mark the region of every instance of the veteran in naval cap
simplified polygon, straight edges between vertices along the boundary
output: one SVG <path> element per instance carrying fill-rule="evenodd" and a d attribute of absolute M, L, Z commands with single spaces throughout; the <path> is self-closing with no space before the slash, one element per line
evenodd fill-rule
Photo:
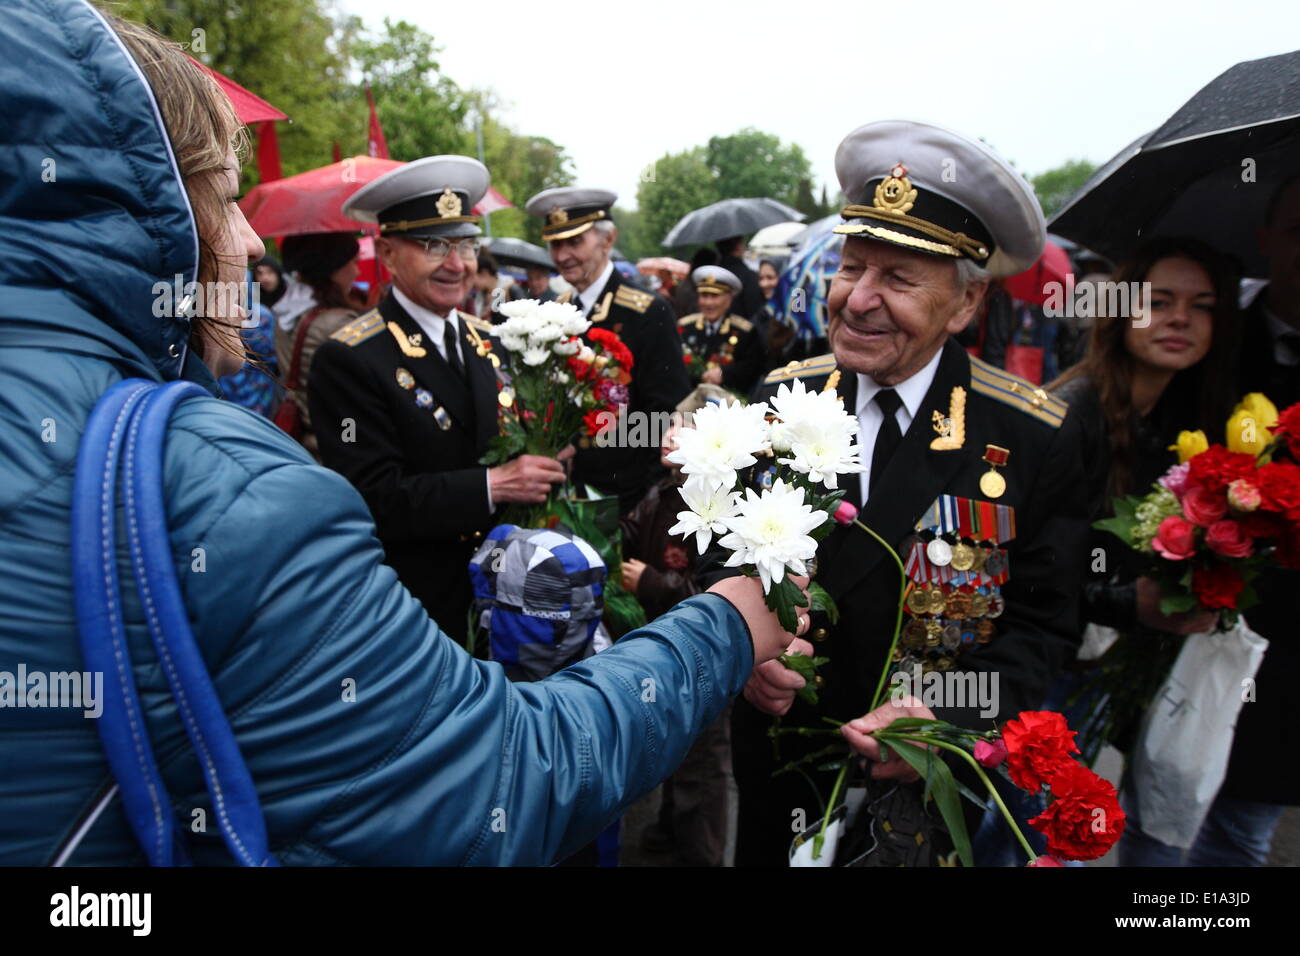
<path fill-rule="evenodd" d="M 525 455 L 499 467 L 486 468 L 477 463 L 498 429 L 496 378 L 487 341 L 491 326 L 471 314 L 458 312 L 475 278 L 481 230 L 474 208 L 489 188 L 489 172 L 480 162 L 464 156 L 433 156 L 407 163 L 358 190 L 344 205 L 345 216 L 377 226 L 376 252 L 392 275 L 392 286 L 376 308 L 343 327 L 318 349 L 311 366 L 307 396 L 323 462 L 349 479 L 370 506 L 388 562 L 447 634 L 462 639 L 472 593 L 467 568 L 476 540 L 495 523 L 494 509 L 508 502 L 539 503 L 565 474 L 561 465 L 550 459 Z"/>
<path fill-rule="evenodd" d="M 611 256 L 618 233 L 611 214 L 618 195 L 608 190 L 577 187 L 556 187 L 539 193 L 526 202 L 526 212 L 543 220 L 541 231 L 559 273 L 577 291 L 567 299 L 584 311 L 595 329 L 605 329 L 618 335 L 634 355 L 625 419 L 616 434 L 602 435 L 580 445 L 575 459 L 574 478 L 590 490 L 619 497 L 623 513 L 631 511 L 660 473 L 657 430 L 691 389 L 672 309 L 665 299 L 626 282 L 614 267 Z"/>
<path fill-rule="evenodd" d="M 747 398 L 763 370 L 764 354 L 760 335 L 752 321 L 733 312 L 733 306 L 743 287 L 742 280 L 729 270 L 713 264 L 696 268 L 691 276 L 697 294 L 698 312 L 684 316 L 677 322 L 685 358 L 693 380 L 699 383 L 720 385 Z"/>
<path fill-rule="evenodd" d="M 894 663 L 906 673 L 967 672 L 985 681 L 988 700 L 942 693 L 899 707 L 891 700 L 868 715 L 878 677 L 890 654 L 900 591 L 900 569 L 878 542 L 855 526 L 837 526 L 818 546 L 818 579 L 840 608 L 834 625 L 818 611 L 804 652 L 828 656 L 817 705 L 795 699 L 803 679 L 779 666 L 757 667 L 733 716 L 734 767 L 740 794 L 737 865 L 782 865 L 787 859 L 791 813 L 815 820 L 819 807 L 802 778 L 772 773 L 810 748 L 786 737 L 777 761 L 767 732 L 776 713 L 795 726 L 819 726 L 823 717 L 849 722 L 842 735 L 871 762 L 871 779 L 909 783 L 917 774 L 896 756 L 884 762 L 870 732 L 901 716 L 940 717 L 967 728 L 987 727 L 1041 706 L 1048 684 L 1077 648 L 1086 526 L 1079 426 L 1065 405 L 1037 386 L 970 356 L 952 337 L 978 318 L 989 279 L 1024 271 L 1038 258 L 1045 241 L 1044 219 L 1031 188 L 1000 156 L 972 138 L 924 122 L 874 122 L 852 131 L 839 146 L 835 165 L 846 203 L 837 232 L 845 237 L 841 265 L 828 290 L 829 339 L 834 353 L 770 372 L 755 394 L 766 399 L 797 378 L 813 391 L 835 386 L 847 410 L 857 417 L 862 474 L 847 476 L 847 497 L 861 509 L 861 520 L 902 556 L 912 586 Z M 921 810 L 920 784 L 893 794 L 860 819 L 875 828 L 847 841 L 882 865 L 934 865 L 940 850 Z M 819 774 L 817 783 L 828 798 L 833 775 Z"/>

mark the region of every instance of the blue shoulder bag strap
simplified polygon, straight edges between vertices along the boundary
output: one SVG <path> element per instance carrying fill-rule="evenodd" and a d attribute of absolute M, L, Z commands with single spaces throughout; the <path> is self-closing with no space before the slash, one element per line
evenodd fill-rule
<path fill-rule="evenodd" d="M 191 631 L 174 569 L 163 494 L 163 450 L 168 420 L 175 406 L 187 396 L 207 394 L 193 383 L 175 382 L 162 386 L 136 379 L 119 383 L 102 398 L 91 415 L 79 449 L 73 501 L 73 559 L 76 614 L 86 666 L 106 674 L 104 710 L 97 724 L 111 769 L 121 791 L 131 825 L 152 866 L 189 862 L 147 734 L 131 669 L 116 566 L 115 515 L 119 469 L 129 554 L 149 632 L 182 722 L 198 757 L 219 829 L 233 857 L 244 866 L 275 866 L 255 789 Z"/>

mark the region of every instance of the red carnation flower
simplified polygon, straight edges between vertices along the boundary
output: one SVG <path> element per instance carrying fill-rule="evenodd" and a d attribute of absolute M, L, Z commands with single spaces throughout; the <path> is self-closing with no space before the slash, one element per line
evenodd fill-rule
<path fill-rule="evenodd" d="M 1071 860 L 1089 860 L 1101 857 L 1117 842 L 1124 830 L 1126 818 L 1111 784 L 1083 765 L 1072 760 L 1059 765 L 1058 771 L 1049 782 L 1052 800 L 1044 811 L 1028 822 L 1047 837 L 1047 853 L 1058 859 Z"/>
<path fill-rule="evenodd" d="M 1273 462 L 1261 466 L 1257 473 L 1256 482 L 1260 490 L 1261 508 L 1268 511 L 1285 514 L 1291 522 L 1300 521 L 1300 465 L 1287 462 Z"/>
<path fill-rule="evenodd" d="M 610 419 L 607 413 L 609 409 L 603 408 L 589 410 L 582 418 L 586 429 L 586 434 L 591 437 L 595 437 L 610 424 Z"/>
<path fill-rule="evenodd" d="M 1254 456 L 1244 453 L 1231 452 L 1223 446 L 1216 444 L 1188 460 L 1189 468 L 1188 479 L 1191 484 L 1202 487 L 1211 492 L 1224 492 L 1232 480 L 1254 477 L 1256 470 L 1256 460 Z"/>
<path fill-rule="evenodd" d="M 1239 573 L 1231 566 L 1222 562 L 1215 562 L 1207 566 L 1196 568 L 1193 572 L 1192 587 L 1201 605 L 1208 609 L 1235 609 L 1237 599 L 1244 587 L 1244 582 Z"/>
<path fill-rule="evenodd" d="M 1069 754 L 1079 752 L 1074 742 L 1075 732 L 1069 729 L 1064 717 L 1060 713 L 1048 711 L 1021 712 L 1018 717 L 1007 722 L 1001 735 L 1007 749 L 1007 768 L 1014 783 L 1019 787 L 1033 793 L 1037 792 L 1063 764 L 1073 764 Z"/>
<path fill-rule="evenodd" d="M 1275 436 L 1285 438 L 1288 449 L 1293 458 L 1300 460 L 1300 403 L 1296 403 L 1280 412 L 1277 421 L 1270 429 Z"/>

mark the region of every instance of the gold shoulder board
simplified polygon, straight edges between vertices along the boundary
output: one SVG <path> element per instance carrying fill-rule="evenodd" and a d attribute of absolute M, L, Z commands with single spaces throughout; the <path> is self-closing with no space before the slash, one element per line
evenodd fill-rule
<path fill-rule="evenodd" d="M 373 309 L 348 323 L 331 335 L 332 339 L 340 341 L 349 346 L 354 346 L 374 336 L 384 329 L 385 325 L 377 309 Z"/>
<path fill-rule="evenodd" d="M 833 354 L 828 354 L 823 356 L 790 363 L 769 373 L 763 380 L 763 384 L 772 384 L 799 378 L 815 377 L 823 375 L 828 375 L 835 370 L 837 364 Z"/>
<path fill-rule="evenodd" d="M 679 319 L 678 325 L 682 327 L 692 324 L 698 319 L 702 317 L 702 313 L 693 313 Z"/>
<path fill-rule="evenodd" d="M 474 316 L 460 315 L 461 319 L 469 326 L 475 329 L 481 334 L 492 334 L 493 328 L 492 323 L 480 317 Z"/>
<path fill-rule="evenodd" d="M 971 361 L 971 386 L 972 390 L 1025 413 L 1055 428 L 1060 428 L 1069 407 L 1059 399 L 1024 379 L 1000 369 L 972 356 Z"/>
<path fill-rule="evenodd" d="M 615 304 L 631 309 L 639 313 L 644 313 L 654 301 L 654 296 L 625 284 L 618 287 L 614 299 Z"/>
<path fill-rule="evenodd" d="M 734 315 L 730 316 L 730 325 L 743 332 L 748 332 L 752 330 L 753 326 L 751 321 L 740 316 Z"/>

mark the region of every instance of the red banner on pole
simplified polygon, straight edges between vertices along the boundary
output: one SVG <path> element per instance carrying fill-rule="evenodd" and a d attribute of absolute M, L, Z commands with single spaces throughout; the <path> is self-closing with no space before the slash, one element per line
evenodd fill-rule
<path fill-rule="evenodd" d="M 260 182 L 270 182 L 282 178 L 281 162 L 277 135 L 274 121 L 267 120 L 257 124 L 257 159 L 259 171 Z"/>
<path fill-rule="evenodd" d="M 366 95 L 369 106 L 368 156 L 385 159 L 390 159 L 386 140 L 377 113 L 371 89 L 367 86 Z"/>

